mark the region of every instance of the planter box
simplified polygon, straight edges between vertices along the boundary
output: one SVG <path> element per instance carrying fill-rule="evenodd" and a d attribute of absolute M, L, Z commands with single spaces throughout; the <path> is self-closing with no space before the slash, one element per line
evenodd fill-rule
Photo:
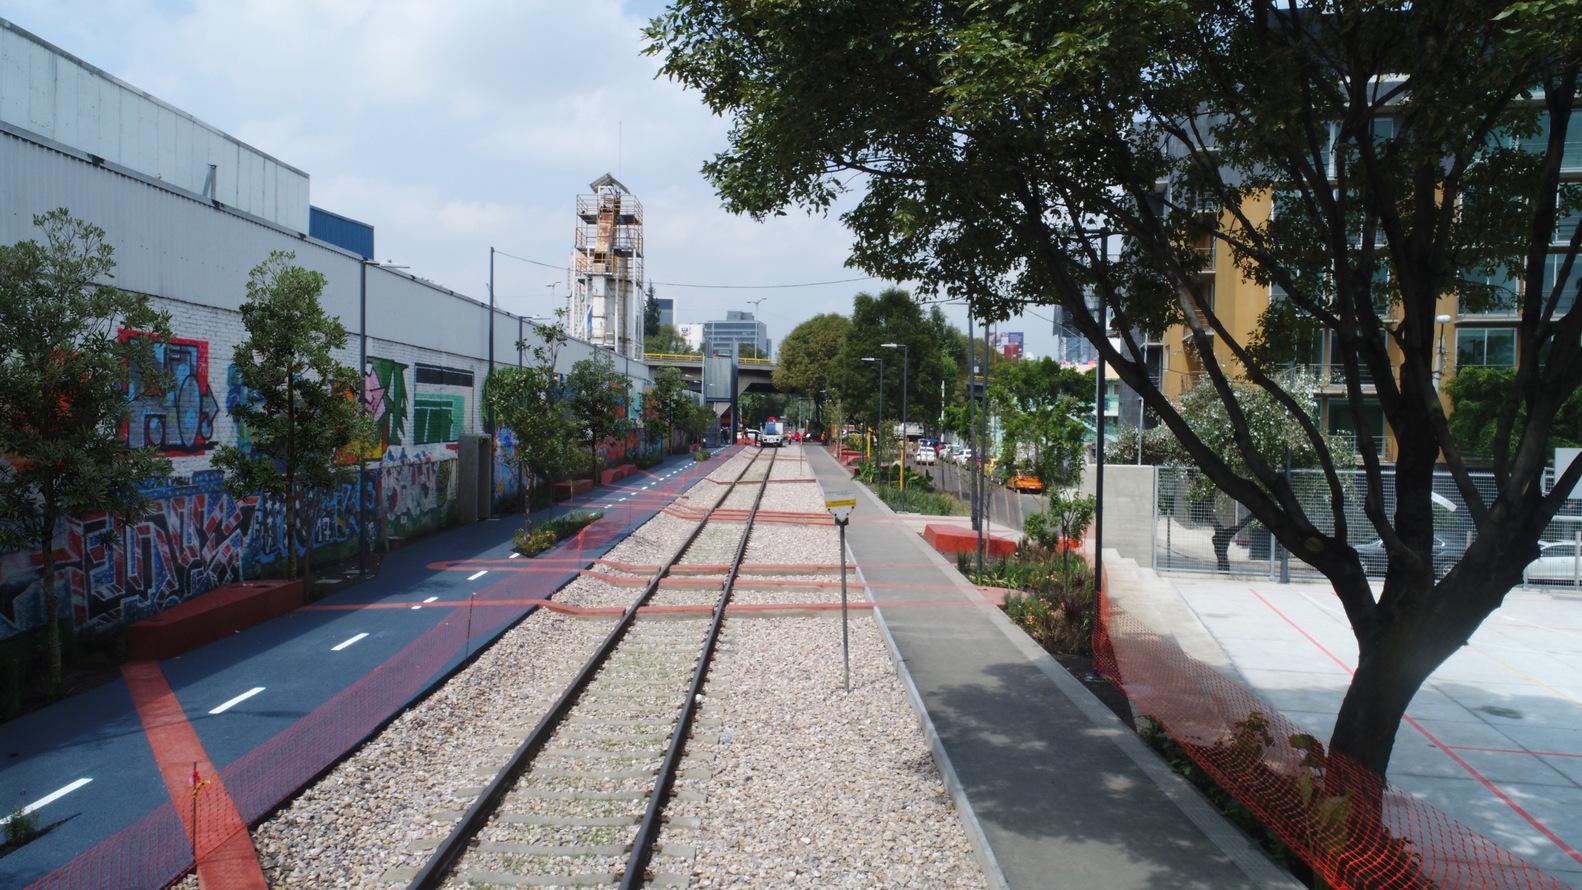
<path fill-rule="evenodd" d="M 637 472 L 637 467 L 633 464 L 624 464 L 619 466 L 601 471 L 600 477 L 602 485 L 608 485 L 631 476 Z"/>
<path fill-rule="evenodd" d="M 925 541 L 939 552 L 946 554 L 977 552 L 978 536 L 971 528 L 967 528 L 938 524 L 927 524 L 924 529 L 923 536 Z M 985 550 L 988 555 L 995 557 L 1009 557 L 1015 553 L 1015 542 L 1006 538 L 988 535 L 985 542 Z"/>
<path fill-rule="evenodd" d="M 303 581 L 272 580 L 237 583 L 214 589 L 134 624 L 128 630 L 128 657 L 137 660 L 161 660 L 171 658 L 292 611 L 304 603 Z"/>
<path fill-rule="evenodd" d="M 585 479 L 580 479 L 574 481 L 553 483 L 552 487 L 553 499 L 558 500 L 565 500 L 574 496 L 591 492 L 593 486 L 591 480 Z"/>

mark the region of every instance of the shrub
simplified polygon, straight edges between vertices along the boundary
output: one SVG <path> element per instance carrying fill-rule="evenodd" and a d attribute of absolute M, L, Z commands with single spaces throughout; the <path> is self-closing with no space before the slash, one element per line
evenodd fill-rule
<path fill-rule="evenodd" d="M 38 817 L 36 812 L 25 812 L 25 808 L 21 803 L 9 812 L 9 818 L 5 825 L 4 846 L 11 850 L 26 844 L 39 833 Z M 21 793 L 24 798 L 26 794 L 25 788 Z"/>
<path fill-rule="evenodd" d="M 530 557 L 552 548 L 562 541 L 575 535 L 588 525 L 602 517 L 603 512 L 577 512 L 539 522 L 531 529 L 518 530 L 515 536 L 513 547 L 515 551 Z"/>
<path fill-rule="evenodd" d="M 712 458 L 712 454 L 708 451 L 701 448 L 693 452 L 693 457 L 696 462 L 704 462 Z"/>

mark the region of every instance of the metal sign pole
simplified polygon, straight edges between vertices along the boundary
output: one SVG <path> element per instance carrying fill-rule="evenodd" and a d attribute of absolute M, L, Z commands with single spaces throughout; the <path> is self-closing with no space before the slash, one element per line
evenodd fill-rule
<path fill-rule="evenodd" d="M 841 598 L 844 674 L 844 686 L 846 693 L 850 692 L 849 626 L 846 561 L 845 556 L 845 534 L 849 519 L 836 518 L 836 522 L 839 532 L 841 563 Z"/>
<path fill-rule="evenodd" d="M 845 692 L 850 693 L 849 624 L 845 534 L 851 512 L 856 504 L 856 489 L 842 489 L 825 492 L 825 505 L 834 518 L 839 534 L 839 556 L 841 571 L 841 603 Z"/>

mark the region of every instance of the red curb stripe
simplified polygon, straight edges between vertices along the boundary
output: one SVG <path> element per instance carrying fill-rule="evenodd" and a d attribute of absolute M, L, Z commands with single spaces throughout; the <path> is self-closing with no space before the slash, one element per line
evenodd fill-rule
<path fill-rule="evenodd" d="M 203 801 L 201 811 L 209 821 L 198 837 L 195 866 L 201 886 L 243 890 L 269 890 L 246 825 L 157 662 L 135 661 L 123 664 L 122 673 L 173 806 L 181 818 L 190 838 L 194 832 L 193 771 L 209 783 L 200 792 L 209 799 Z M 223 838 L 217 843 L 210 842 L 214 837 Z"/>

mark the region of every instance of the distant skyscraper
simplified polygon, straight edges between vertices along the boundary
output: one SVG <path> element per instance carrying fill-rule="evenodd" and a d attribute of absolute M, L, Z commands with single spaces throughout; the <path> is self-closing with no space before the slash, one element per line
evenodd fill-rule
<path fill-rule="evenodd" d="M 655 298 L 658 307 L 661 326 L 668 325 L 674 325 L 674 300 L 671 298 Z"/>

